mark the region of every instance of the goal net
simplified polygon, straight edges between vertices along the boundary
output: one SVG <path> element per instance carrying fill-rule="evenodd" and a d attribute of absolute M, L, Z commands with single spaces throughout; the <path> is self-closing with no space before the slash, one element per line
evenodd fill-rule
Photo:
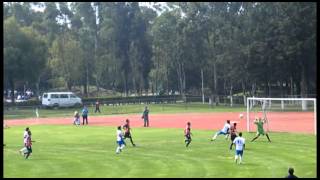
<path fill-rule="evenodd" d="M 256 132 L 256 127 L 253 121 L 258 118 L 267 120 L 264 126 L 265 131 L 284 132 L 310 133 L 316 134 L 316 98 L 259 98 L 251 97 L 247 99 L 247 112 L 246 116 L 247 124 L 247 132 Z"/>

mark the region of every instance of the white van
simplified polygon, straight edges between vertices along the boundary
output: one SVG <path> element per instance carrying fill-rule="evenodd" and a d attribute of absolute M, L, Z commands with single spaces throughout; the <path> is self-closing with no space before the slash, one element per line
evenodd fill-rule
<path fill-rule="evenodd" d="M 42 97 L 42 105 L 46 107 L 65 107 L 78 106 L 82 105 L 82 101 L 81 98 L 77 97 L 74 93 L 70 92 L 47 92 L 49 93 L 44 93 Z"/>

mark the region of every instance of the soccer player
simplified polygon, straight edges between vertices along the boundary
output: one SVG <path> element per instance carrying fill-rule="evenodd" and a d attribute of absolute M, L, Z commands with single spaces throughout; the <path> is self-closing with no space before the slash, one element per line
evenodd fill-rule
<path fill-rule="evenodd" d="M 149 118 L 148 117 L 149 111 L 147 106 L 145 106 L 145 109 L 143 113 L 142 117 L 144 120 L 144 127 L 149 127 Z"/>
<path fill-rule="evenodd" d="M 28 131 L 28 135 L 26 143 L 26 147 L 28 151 L 25 153 L 24 154 L 25 159 L 29 159 L 28 158 L 32 152 L 32 144 L 31 135 L 31 131 Z"/>
<path fill-rule="evenodd" d="M 191 133 L 192 135 L 191 130 L 191 124 L 192 123 L 188 122 L 186 127 L 184 131 L 184 133 L 186 140 L 185 138 L 186 147 L 188 147 L 192 140 L 191 139 Z"/>
<path fill-rule="evenodd" d="M 260 135 L 264 135 L 264 133 L 267 137 L 269 142 L 271 142 L 270 137 L 269 139 L 268 133 L 265 133 L 264 130 L 263 126 L 266 121 L 261 119 L 261 118 L 257 119 L 256 119 L 254 123 L 255 124 L 257 125 L 257 132 L 256 137 L 253 138 L 251 142 L 252 142 L 257 139 Z"/>
<path fill-rule="evenodd" d="M 217 136 L 221 134 L 226 135 L 229 133 L 230 125 L 230 120 L 227 120 L 227 121 L 224 126 L 222 130 L 218 131 L 212 138 L 211 141 L 214 141 L 217 137 Z M 227 136 L 226 137 L 227 139 Z"/>
<path fill-rule="evenodd" d="M 116 150 L 116 153 L 119 154 L 125 146 L 125 144 L 123 140 L 123 134 L 122 136 L 121 126 L 118 126 L 116 133 L 117 141 L 118 146 Z"/>
<path fill-rule="evenodd" d="M 238 164 L 241 164 L 242 161 L 243 151 L 245 147 L 245 140 L 242 136 L 242 132 L 240 132 L 239 135 L 239 137 L 236 137 L 233 142 L 236 146 L 235 162 L 237 163 L 239 157 L 239 161 Z"/>
<path fill-rule="evenodd" d="M 75 111 L 74 116 L 74 120 L 73 124 L 76 125 L 80 125 L 80 116 L 78 112 L 79 111 Z"/>
<path fill-rule="evenodd" d="M 27 141 L 29 134 L 29 128 L 28 126 L 25 130 L 23 137 L 24 138 L 23 143 L 25 148 L 27 145 Z M 24 154 L 23 151 L 24 148 L 23 148 L 20 150 L 19 151 L 20 154 Z"/>
<path fill-rule="evenodd" d="M 230 150 L 232 150 L 233 142 L 236 137 L 237 137 L 237 133 L 236 128 L 237 123 L 233 123 L 233 124 L 230 129 L 231 141 Z"/>
<path fill-rule="evenodd" d="M 28 126 L 25 130 L 24 135 L 24 146 L 26 146 L 28 135 L 29 137 L 29 132 L 30 130 Z"/>
<path fill-rule="evenodd" d="M 126 119 L 126 123 L 123 127 L 124 131 L 125 129 L 124 140 L 127 138 L 130 138 L 130 140 L 132 144 L 132 146 L 136 147 L 134 146 L 136 146 L 133 142 L 130 130 L 131 130 L 129 123 L 129 119 Z"/>

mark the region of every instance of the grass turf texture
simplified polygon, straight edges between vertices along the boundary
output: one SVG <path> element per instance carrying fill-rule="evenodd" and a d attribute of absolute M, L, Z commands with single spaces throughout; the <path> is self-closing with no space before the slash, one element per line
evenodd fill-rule
<path fill-rule="evenodd" d="M 130 140 L 126 139 L 127 145 L 121 154 L 115 154 L 116 144 L 115 127 L 65 126 L 31 126 L 34 142 L 33 147 L 33 153 L 27 161 L 17 152 L 22 146 L 22 136 L 25 127 L 19 126 L 4 129 L 4 164 L 4 177 L 283 177 L 287 174 L 288 166 L 295 167 L 295 174 L 300 177 L 316 177 L 316 137 L 312 135 L 307 135 L 283 133 L 271 133 L 270 137 L 273 142 L 268 144 L 266 137 L 260 137 L 254 142 L 248 142 L 254 137 L 254 133 L 243 133 L 246 140 L 246 148 L 243 160 L 244 164 L 238 165 L 234 163 L 234 149 L 229 151 L 230 140 L 226 141 L 223 136 L 219 136 L 215 142 L 209 141 L 214 131 L 193 130 L 193 140 L 189 148 L 185 148 L 183 133 L 183 129 L 134 128 L 132 134 L 137 147 L 131 147 Z"/>
<path fill-rule="evenodd" d="M 210 106 L 207 104 L 191 103 L 186 104 L 152 104 L 148 105 L 149 110 L 150 108 L 150 113 L 154 114 L 157 113 L 176 113 L 197 112 L 242 112 L 246 109 L 243 107 L 239 107 L 217 106 Z M 145 105 L 141 104 L 132 105 L 108 106 L 100 106 L 101 113 L 94 113 L 96 107 L 92 106 L 89 106 L 89 116 L 104 115 L 125 114 L 142 113 L 144 109 Z M 36 117 L 35 108 L 12 108 L 8 109 L 4 108 L 4 119 L 16 119 L 31 118 Z M 81 112 L 82 108 L 61 108 L 59 109 L 38 109 L 40 119 L 41 118 L 50 117 L 71 117 L 74 115 L 74 111 L 78 111 Z"/>

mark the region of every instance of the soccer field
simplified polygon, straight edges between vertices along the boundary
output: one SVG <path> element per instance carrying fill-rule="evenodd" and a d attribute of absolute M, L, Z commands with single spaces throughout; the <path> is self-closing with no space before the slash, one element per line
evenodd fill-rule
<path fill-rule="evenodd" d="M 94 126 L 83 126 L 77 127 L 70 125 L 39 125 L 30 127 L 33 135 L 33 153 L 27 161 L 17 151 L 22 148 L 24 126 L 14 126 L 4 130 L 4 168 L 4 177 L 122 177 L 284 177 L 287 173 L 288 167 L 295 167 L 295 174 L 299 177 L 316 177 L 316 136 L 287 133 L 270 133 L 272 143 L 268 143 L 266 137 L 261 137 L 254 142 L 248 142 L 254 137 L 255 133 L 243 133 L 246 140 L 246 150 L 244 151 L 243 164 L 239 165 L 234 163 L 234 149 L 229 151 L 230 140 L 225 140 L 223 136 L 219 136 L 215 142 L 211 142 L 210 138 L 214 132 L 206 130 L 192 130 L 193 140 L 189 148 L 186 148 L 184 142 L 183 129 L 167 128 L 133 128 L 132 135 L 137 147 L 132 147 L 128 139 L 127 145 L 121 154 L 115 154 L 116 144 L 116 127 Z"/>

